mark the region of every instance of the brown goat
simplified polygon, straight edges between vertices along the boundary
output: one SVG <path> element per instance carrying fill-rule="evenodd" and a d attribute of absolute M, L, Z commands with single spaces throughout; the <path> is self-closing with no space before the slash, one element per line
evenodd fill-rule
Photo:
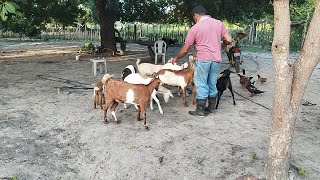
<path fill-rule="evenodd" d="M 116 80 L 110 79 L 106 80 L 105 87 L 105 99 L 104 118 L 104 122 L 108 124 L 107 117 L 107 111 L 110 106 L 110 109 L 113 117 L 116 122 L 118 122 L 118 121 L 115 114 L 115 110 L 119 102 L 122 103 L 128 103 L 133 104 L 138 106 L 138 114 L 137 119 L 139 122 L 140 118 L 141 113 L 142 114 L 142 118 L 144 121 L 144 126 L 147 130 L 149 128 L 146 124 L 146 108 L 150 100 L 151 94 L 155 88 L 157 91 L 160 83 L 160 81 L 158 78 L 154 78 L 148 85 L 134 84 L 130 84 L 125 82 L 121 80 Z"/>
<path fill-rule="evenodd" d="M 102 105 L 104 101 L 103 88 L 103 83 L 100 81 L 96 83 L 94 87 L 94 109 L 96 109 L 97 102 L 98 103 L 99 103 L 102 110 L 103 108 L 103 106 Z"/>
<path fill-rule="evenodd" d="M 191 84 L 193 84 L 194 73 L 194 69 L 193 62 L 192 60 L 188 62 L 188 66 L 186 69 L 178 70 L 173 70 L 163 69 L 155 73 L 154 72 L 154 76 L 159 78 L 163 84 L 165 84 L 175 86 L 180 86 L 183 91 L 183 103 L 186 108 L 188 105 L 186 101 L 186 94 L 187 86 Z M 193 88 L 193 95 L 192 93 L 193 98 L 194 99 L 195 87 L 194 85 Z M 194 100 L 193 100 L 193 101 L 194 104 Z"/>

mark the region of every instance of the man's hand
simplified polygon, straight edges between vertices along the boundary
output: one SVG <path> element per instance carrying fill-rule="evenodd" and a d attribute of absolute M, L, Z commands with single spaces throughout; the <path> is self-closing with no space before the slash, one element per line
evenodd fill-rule
<path fill-rule="evenodd" d="M 172 64 L 177 63 L 178 59 L 175 57 L 173 58 L 171 58 Z"/>

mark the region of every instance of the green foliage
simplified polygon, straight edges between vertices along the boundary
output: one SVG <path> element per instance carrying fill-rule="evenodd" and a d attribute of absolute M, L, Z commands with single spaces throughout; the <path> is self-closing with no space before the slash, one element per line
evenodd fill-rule
<path fill-rule="evenodd" d="M 85 14 L 84 10 L 78 8 L 79 2 L 78 0 L 68 0 L 66 1 L 54 1 L 52 2 L 51 11 L 50 15 L 51 14 L 50 18 L 54 20 L 57 23 L 61 24 L 62 26 L 66 26 L 74 24 L 75 20 L 79 17 L 81 17 Z"/>
<path fill-rule="evenodd" d="M 2 21 L 0 17 L 0 29 L 4 31 L 11 31 L 17 33 L 21 35 L 25 35 L 29 37 L 33 37 L 38 36 L 45 27 L 47 23 L 53 22 L 57 24 L 60 24 L 64 27 L 69 25 L 73 25 L 76 20 L 84 14 L 83 10 L 79 8 L 80 0 L 53 0 L 49 1 L 37 0 L 27 0 L 29 1 L 21 0 L 17 1 L 18 5 L 12 1 L 7 0 L 3 3 L 0 2 L 0 13 Z M 3 17 L 3 12 L 6 12 L 4 18 Z M 9 12 L 15 12 L 13 13 L 9 14 Z M 8 16 L 11 18 L 7 20 Z M 18 8 L 21 11 L 17 11 Z"/>
<path fill-rule="evenodd" d="M 202 5 L 208 10 L 208 14 L 218 19 L 222 19 L 231 22 L 241 23 L 246 23 L 250 22 L 254 19 L 259 19 L 266 16 L 268 14 L 272 14 L 272 4 L 270 4 L 270 1 L 262 0 L 251 1 L 247 0 L 235 0 L 237 1 L 231 0 L 218 1 L 206 0 L 188 0 L 182 1 L 170 0 L 169 3 L 171 5 L 170 18 L 170 22 L 178 22 L 182 23 L 187 22 L 192 22 L 192 18 L 191 13 L 193 8 L 197 5 Z"/>
<path fill-rule="evenodd" d="M 18 180 L 17 176 L 13 176 L 12 175 L 11 180 Z"/>
<path fill-rule="evenodd" d="M 122 2 L 121 4 L 122 12 L 120 15 L 120 20 L 132 22 L 137 21 L 149 23 L 156 22 L 166 22 L 167 17 L 166 10 L 169 5 L 165 0 L 152 1 L 138 0 L 127 0 Z"/>
<path fill-rule="evenodd" d="M 5 21 L 0 24 L 0 29 L 4 30 L 5 31 L 12 31 L 12 32 L 20 34 L 20 37 L 22 37 L 22 35 L 26 35 L 28 37 L 34 37 L 32 38 L 39 36 L 41 32 L 41 29 L 37 26 L 33 25 L 26 17 L 20 16 L 14 16 L 9 20 L 11 21 Z"/>
<path fill-rule="evenodd" d="M 293 50 L 298 50 L 301 48 L 301 44 L 303 41 L 303 36 L 304 32 L 308 29 L 306 29 L 311 20 L 311 18 L 313 14 L 315 6 L 315 0 L 310 0 L 312 1 L 303 2 L 295 1 L 290 4 L 290 16 L 292 21 L 294 21 L 298 22 L 298 24 L 294 26 L 291 27 L 290 40 L 290 48 Z"/>
<path fill-rule="evenodd" d="M 298 170 L 298 174 L 301 175 L 306 175 L 306 172 L 304 167 L 299 167 Z"/>
<path fill-rule="evenodd" d="M 84 43 L 82 46 L 81 44 L 80 51 L 81 52 L 85 52 L 94 53 L 95 51 L 95 47 L 92 42 L 88 42 Z"/>
<path fill-rule="evenodd" d="M 0 2 L 0 15 L 2 20 L 5 21 L 8 19 L 9 15 L 20 15 L 22 14 L 18 11 L 16 11 L 20 8 L 15 2 L 11 1 L 2 1 L 4 2 Z"/>
<path fill-rule="evenodd" d="M 257 160 L 258 158 L 256 153 L 253 153 L 252 158 L 253 160 Z"/>

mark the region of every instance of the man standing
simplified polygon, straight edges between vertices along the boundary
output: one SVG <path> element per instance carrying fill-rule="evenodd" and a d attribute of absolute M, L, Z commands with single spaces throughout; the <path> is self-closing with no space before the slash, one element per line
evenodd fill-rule
<path fill-rule="evenodd" d="M 194 75 L 194 82 L 196 86 L 197 90 L 196 98 L 197 102 L 196 111 L 189 111 L 189 114 L 202 117 L 214 111 L 216 102 L 216 97 L 218 92 L 216 87 L 217 77 L 220 70 L 221 54 L 221 40 L 223 37 L 223 46 L 232 43 L 232 37 L 228 33 L 227 29 L 221 21 L 206 15 L 206 9 L 202 6 L 197 6 L 193 9 L 192 14 L 193 18 L 196 24 L 192 26 L 187 35 L 184 46 L 182 48 L 179 52 L 177 56 L 172 59 L 173 62 L 175 62 L 186 55 L 192 45 L 195 44 L 196 52 L 196 59 L 194 67 L 195 68 Z M 209 106 L 206 108 L 207 97 L 209 101 Z"/>

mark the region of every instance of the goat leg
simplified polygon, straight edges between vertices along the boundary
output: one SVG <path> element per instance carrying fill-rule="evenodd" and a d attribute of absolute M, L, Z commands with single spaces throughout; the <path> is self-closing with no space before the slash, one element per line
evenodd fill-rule
<path fill-rule="evenodd" d="M 150 98 L 150 109 L 153 110 L 153 99 L 154 98 Z M 151 96 L 152 97 L 152 93 Z"/>
<path fill-rule="evenodd" d="M 102 107 L 103 101 L 103 94 L 100 90 L 98 93 L 99 104 L 100 102 L 100 108 L 103 109 L 103 105 Z"/>
<path fill-rule="evenodd" d="M 195 105 L 195 98 L 196 88 L 195 84 L 193 84 L 192 95 L 192 104 Z"/>
<path fill-rule="evenodd" d="M 141 110 L 142 114 L 143 117 L 142 117 L 144 121 L 144 123 L 143 123 L 146 130 L 148 130 L 149 129 L 147 125 L 146 124 L 146 110 L 145 106 L 141 106 Z"/>
<path fill-rule="evenodd" d="M 232 88 L 231 84 L 230 86 L 229 84 L 229 89 L 232 95 L 233 99 L 233 104 L 236 105 L 235 99 L 234 98 L 234 94 Z"/>
<path fill-rule="evenodd" d="M 181 90 L 183 90 L 183 101 L 184 107 L 188 107 L 188 105 L 186 99 L 186 93 L 187 87 L 185 87 Z"/>
<path fill-rule="evenodd" d="M 108 123 L 107 116 L 107 111 L 109 107 L 113 102 L 114 101 L 107 101 L 106 99 L 106 104 L 104 110 L 104 123 L 107 124 Z"/>
<path fill-rule="evenodd" d="M 140 120 L 141 108 L 139 104 L 138 109 L 137 121 L 140 121 L 141 119 Z"/>
<path fill-rule="evenodd" d="M 116 120 L 116 123 L 120 123 L 120 121 L 118 121 L 115 114 L 115 110 L 118 105 L 118 102 L 114 102 L 110 108 L 112 115 L 114 119 L 115 122 Z"/>
<path fill-rule="evenodd" d="M 150 104 L 150 108 L 151 106 L 151 101 L 152 103 L 154 99 L 155 100 L 158 106 L 158 108 L 161 114 L 163 114 L 163 111 L 161 106 L 159 100 L 156 95 L 156 91 L 154 90 L 151 95 Z"/>
<path fill-rule="evenodd" d="M 218 92 L 218 97 L 215 109 L 217 109 L 219 104 L 220 99 L 223 93 L 224 92 Z"/>
<path fill-rule="evenodd" d="M 96 105 L 97 101 L 96 98 L 97 100 L 97 94 L 95 90 L 94 95 L 94 101 L 93 106 L 94 104 L 94 109 L 96 109 Z"/>

